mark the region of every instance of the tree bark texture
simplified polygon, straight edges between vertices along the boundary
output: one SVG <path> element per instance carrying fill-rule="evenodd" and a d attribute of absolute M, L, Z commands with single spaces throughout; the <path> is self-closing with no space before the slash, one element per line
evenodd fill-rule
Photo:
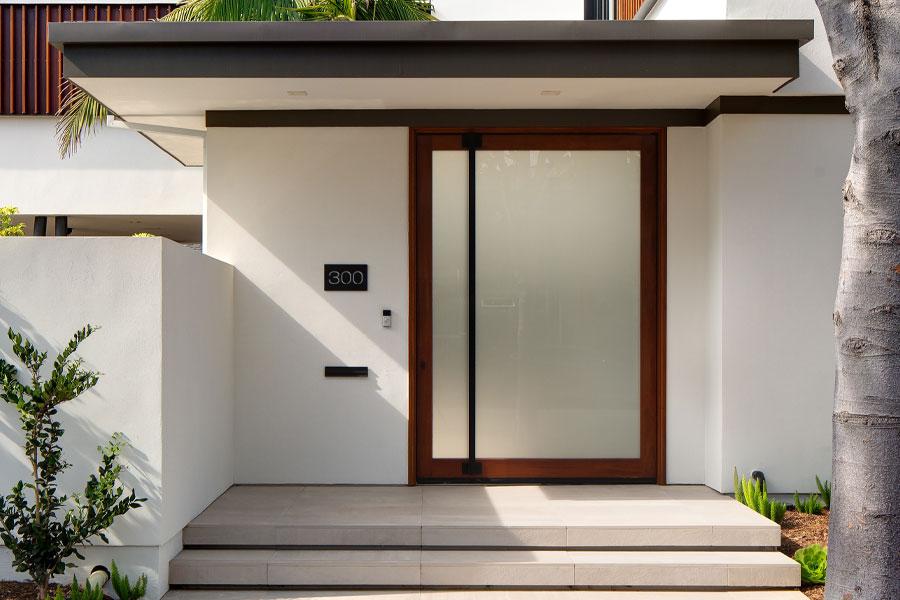
<path fill-rule="evenodd" d="M 900 0 L 816 0 L 825 24 L 834 59 L 834 69 L 842 85 L 855 130 L 854 147 L 843 192 L 844 220 L 842 258 L 834 316 L 837 352 L 837 367 L 833 422 L 833 492 L 831 505 L 826 600 L 900 600 Z"/>

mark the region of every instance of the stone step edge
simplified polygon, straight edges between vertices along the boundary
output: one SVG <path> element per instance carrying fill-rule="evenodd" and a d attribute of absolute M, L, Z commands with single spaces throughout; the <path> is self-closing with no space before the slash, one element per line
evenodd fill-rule
<path fill-rule="evenodd" d="M 182 546 L 184 550 L 226 550 L 319 551 L 362 551 L 419 550 L 439 552 L 462 551 L 501 551 L 518 552 L 541 551 L 576 552 L 779 552 L 779 546 L 714 546 L 704 545 L 692 546 L 688 545 L 672 546 L 528 546 L 524 545 L 508 546 L 446 546 L 424 545 L 360 545 L 356 544 L 326 545 L 258 544 L 193 544 L 189 543 Z"/>
<path fill-rule="evenodd" d="M 431 551 L 411 551 L 391 557 L 378 552 L 331 551 L 320 556 L 314 551 L 292 556 L 290 551 L 279 557 L 277 551 L 187 551 L 183 552 L 170 562 L 170 585 L 206 585 L 214 587 L 251 586 L 283 586 L 299 588 L 412 587 L 419 589 L 460 588 L 471 589 L 505 588 L 516 589 L 596 588 L 673 589 L 697 588 L 710 589 L 792 589 L 800 586 L 800 565 L 783 554 L 772 552 L 764 557 L 752 552 L 712 553 L 646 553 L 645 557 L 619 552 L 551 552 L 546 556 L 533 556 L 518 560 L 518 552 L 495 553 L 481 550 L 469 558 L 466 551 L 451 556 Z"/>

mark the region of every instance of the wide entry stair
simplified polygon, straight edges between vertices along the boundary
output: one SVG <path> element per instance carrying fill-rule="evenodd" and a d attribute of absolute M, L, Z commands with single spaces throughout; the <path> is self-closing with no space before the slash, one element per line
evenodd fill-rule
<path fill-rule="evenodd" d="M 234 486 L 183 530 L 184 549 L 170 563 L 170 584 L 174 589 L 247 590 L 388 590 L 428 597 L 422 590 L 463 590 L 465 598 L 480 598 L 483 590 L 508 590 L 502 598 L 516 598 L 521 589 L 523 598 L 551 597 L 533 591 L 558 592 L 574 599 L 581 590 L 645 590 L 641 595 L 593 594 L 582 598 L 671 598 L 662 590 L 692 592 L 678 598 L 784 600 L 804 597 L 794 590 L 800 585 L 799 565 L 776 550 L 780 542 L 779 526 L 732 500 L 702 486 L 463 486 L 399 487 L 329 486 Z"/>

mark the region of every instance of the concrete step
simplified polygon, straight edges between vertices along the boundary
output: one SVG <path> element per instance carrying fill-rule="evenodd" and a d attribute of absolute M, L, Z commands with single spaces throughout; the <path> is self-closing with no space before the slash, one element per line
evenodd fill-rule
<path fill-rule="evenodd" d="M 571 590 L 556 591 L 486 590 L 445 591 L 415 590 L 342 591 L 292 590 L 241 590 L 237 591 L 205 590 L 178 590 L 169 591 L 162 600 L 314 600 L 318 599 L 339 600 L 808 600 L 800 591 L 769 590 L 739 591 L 629 591 Z"/>
<path fill-rule="evenodd" d="M 234 486 L 185 528 L 182 542 L 188 547 L 356 547 L 457 548 L 623 549 L 628 548 L 651 549 L 688 548 L 746 549 L 777 548 L 780 543 L 780 527 L 733 500 L 701 486 L 633 486 L 438 486 L 434 487 L 290 486 Z"/>
<path fill-rule="evenodd" d="M 500 551 L 472 550 L 458 551 L 424 550 L 189 550 L 181 552 L 170 564 L 170 584 L 177 586 L 203 586 L 221 588 L 232 586 L 340 587 L 423 588 L 535 588 L 562 589 L 574 587 L 595 588 L 616 588 L 620 587 L 714 589 L 743 588 L 792 588 L 800 585 L 799 564 L 778 552 L 664 551 Z"/>

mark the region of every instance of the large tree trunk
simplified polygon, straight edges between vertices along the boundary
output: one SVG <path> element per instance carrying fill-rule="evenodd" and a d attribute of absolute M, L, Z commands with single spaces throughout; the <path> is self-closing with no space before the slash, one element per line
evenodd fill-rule
<path fill-rule="evenodd" d="M 833 468 L 834 490 L 831 507 L 826 600 L 900 600 L 900 0 L 816 0 L 827 30 L 834 59 L 834 69 L 844 89 L 855 128 L 854 147 L 844 191 L 844 232 L 841 269 L 834 316 L 837 350 L 837 369 L 833 424 Z"/>

